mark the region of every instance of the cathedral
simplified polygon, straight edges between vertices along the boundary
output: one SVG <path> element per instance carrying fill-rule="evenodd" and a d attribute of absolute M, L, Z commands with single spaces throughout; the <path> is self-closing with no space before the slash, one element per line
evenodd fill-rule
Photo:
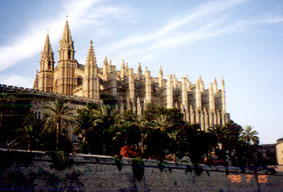
<path fill-rule="evenodd" d="M 152 77 L 150 71 L 146 67 L 143 72 L 140 62 L 136 71 L 132 68 L 128 68 L 128 63 L 122 61 L 119 71 L 106 56 L 102 67 L 98 67 L 95 55 L 92 41 L 91 40 L 85 64 L 80 64 L 75 58 L 75 49 L 68 21 L 66 21 L 62 38 L 59 43 L 59 55 L 57 64 L 55 67 L 54 54 L 50 42 L 49 35 L 47 34 L 40 61 L 40 69 L 36 74 L 34 85 L 34 89 L 45 92 L 61 94 L 67 96 L 77 96 L 90 99 L 94 101 L 100 102 L 107 98 L 111 98 L 115 103 L 120 112 L 130 110 L 139 115 L 141 115 L 148 104 L 153 104 L 161 106 L 166 106 L 166 108 L 178 108 L 183 112 L 185 120 L 192 124 L 199 124 L 202 130 L 206 130 L 213 125 L 225 125 L 229 120 L 229 115 L 226 111 L 225 90 L 224 80 L 221 81 L 222 89 L 218 89 L 216 78 L 206 89 L 201 77 L 193 84 L 188 77 L 184 77 L 179 81 L 175 75 L 168 75 L 166 80 L 163 76 L 163 70 L 161 66 L 158 77 Z"/>

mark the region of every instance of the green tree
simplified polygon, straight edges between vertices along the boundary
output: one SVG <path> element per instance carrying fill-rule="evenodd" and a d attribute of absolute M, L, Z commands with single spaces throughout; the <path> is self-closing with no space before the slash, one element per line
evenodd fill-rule
<path fill-rule="evenodd" d="M 62 136 L 67 136 L 67 132 L 68 130 L 66 128 L 67 126 L 71 126 L 74 120 L 73 121 L 73 116 L 74 116 L 72 108 L 62 100 L 56 100 L 50 105 L 48 105 L 44 107 L 44 115 L 46 119 L 46 121 L 45 128 L 50 131 L 55 131 L 56 133 L 56 150 L 58 150 L 59 142 L 59 138 Z"/>
<path fill-rule="evenodd" d="M 10 143 L 15 143 L 16 139 L 19 135 L 21 127 L 26 117 L 29 113 L 33 96 L 29 94 L 21 93 L 4 92 L 0 92 L 0 145 L 5 145 L 3 146 L 11 147 Z"/>
<path fill-rule="evenodd" d="M 98 148 L 96 148 L 95 152 L 102 154 L 109 154 L 109 155 L 113 153 L 113 149 L 111 145 L 115 132 L 115 125 L 118 118 L 118 114 L 115 108 L 108 105 L 100 105 L 97 110 L 93 110 L 94 116 L 96 120 L 95 121 L 95 128 L 94 126 L 95 132 L 95 138 Z"/>
<path fill-rule="evenodd" d="M 158 115 L 160 116 L 155 116 L 155 119 L 153 121 L 153 127 L 151 128 L 155 129 L 159 129 L 161 131 L 165 131 L 169 129 L 174 125 L 170 120 L 168 116 L 169 115 Z"/>
<path fill-rule="evenodd" d="M 44 134 L 44 121 L 41 119 L 37 119 L 35 115 L 36 114 L 31 113 L 26 119 L 23 125 L 19 139 L 21 147 L 23 147 L 23 145 L 26 145 L 28 150 L 34 150 L 43 149 L 41 148 L 43 144 L 42 142 L 42 138 Z"/>
<path fill-rule="evenodd" d="M 226 127 L 224 127 L 220 125 L 216 125 L 214 126 L 210 128 L 209 127 L 209 132 L 214 135 L 217 139 L 217 143 L 218 143 L 220 149 L 221 149 L 225 148 L 222 146 L 225 141 L 227 138 L 229 133 L 229 129 Z"/>
<path fill-rule="evenodd" d="M 245 144 L 250 145 L 258 145 L 259 143 L 258 133 L 257 131 L 252 129 L 252 126 L 249 125 L 248 124 L 242 132 L 240 136 L 241 139 Z"/>
<path fill-rule="evenodd" d="M 89 152 L 90 150 L 90 145 L 92 145 L 94 130 L 96 118 L 94 116 L 93 111 L 88 108 L 82 110 L 78 110 L 78 115 L 76 116 L 75 123 L 74 134 L 78 135 L 82 142 L 81 144 L 82 150 L 82 152 Z M 86 149 L 87 151 L 84 150 Z"/>
<path fill-rule="evenodd" d="M 130 111 L 127 111 L 120 115 L 120 118 L 117 119 L 115 126 L 115 128 L 113 140 L 113 146 L 116 150 L 115 149 L 115 153 L 119 153 L 121 151 L 122 147 L 127 147 L 131 149 L 134 153 L 134 154 L 138 154 L 141 155 L 143 150 L 141 146 L 142 136 L 142 123 L 143 122 L 138 119 L 137 115 Z"/>

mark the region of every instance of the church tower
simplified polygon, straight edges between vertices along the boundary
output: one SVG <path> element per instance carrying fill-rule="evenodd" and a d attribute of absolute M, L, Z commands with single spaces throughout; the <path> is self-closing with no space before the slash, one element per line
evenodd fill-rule
<path fill-rule="evenodd" d="M 50 42 L 49 35 L 47 34 L 44 47 L 41 53 L 40 66 L 40 70 L 38 74 L 38 84 L 37 86 L 38 90 L 46 92 L 53 92 L 53 81 L 54 63 L 54 57 L 51 46 Z"/>
<path fill-rule="evenodd" d="M 99 100 L 99 87 L 98 70 L 95 57 L 93 45 L 91 40 L 89 51 L 87 56 L 86 63 L 84 70 L 83 85 L 83 96 L 89 98 L 97 100 Z"/>
<path fill-rule="evenodd" d="M 74 48 L 74 42 L 73 42 L 70 30 L 68 21 L 66 21 L 66 22 L 62 39 L 60 40 L 59 51 L 59 58 L 58 65 L 55 72 L 56 72 L 56 78 L 54 82 L 55 92 L 58 93 L 68 95 L 72 95 L 73 90 L 76 86 L 75 69 L 77 65 L 77 61 L 74 58 L 75 51 Z"/>

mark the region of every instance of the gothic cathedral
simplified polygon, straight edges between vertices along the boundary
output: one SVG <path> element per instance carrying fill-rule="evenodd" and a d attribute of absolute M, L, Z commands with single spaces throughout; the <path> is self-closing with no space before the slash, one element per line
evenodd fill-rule
<path fill-rule="evenodd" d="M 34 84 L 34 89 L 45 92 L 56 93 L 66 95 L 83 97 L 92 99 L 99 102 L 107 96 L 116 101 L 116 105 L 120 111 L 130 110 L 141 116 L 147 104 L 154 104 L 164 106 L 168 108 L 178 108 L 183 112 L 185 120 L 192 124 L 200 124 L 202 130 L 207 130 L 210 126 L 217 125 L 225 125 L 229 120 L 229 115 L 226 111 L 225 90 L 224 80 L 222 78 L 222 89 L 218 89 L 216 78 L 209 86 L 206 90 L 201 76 L 195 84 L 191 83 L 188 77 L 183 77 L 180 82 L 175 75 L 169 75 L 165 80 L 163 76 L 163 69 L 160 68 L 158 77 L 152 77 L 150 72 L 146 67 L 144 73 L 140 63 L 135 74 L 133 69 L 128 67 L 128 63 L 122 62 L 120 70 L 116 70 L 116 66 L 109 60 L 105 57 L 102 68 L 98 67 L 95 55 L 92 41 L 90 41 L 90 45 L 85 65 L 79 64 L 75 57 L 75 51 L 71 33 L 68 21 L 66 22 L 62 38 L 59 43 L 59 54 L 57 67 L 55 66 L 54 55 L 50 42 L 49 35 L 47 34 L 44 47 L 41 53 L 40 66 L 39 72 L 37 72 Z"/>

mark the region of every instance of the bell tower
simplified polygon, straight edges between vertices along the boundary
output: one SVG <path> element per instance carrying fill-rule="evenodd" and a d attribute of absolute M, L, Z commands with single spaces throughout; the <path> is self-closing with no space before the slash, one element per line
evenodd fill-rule
<path fill-rule="evenodd" d="M 49 35 L 47 34 L 44 47 L 41 53 L 40 66 L 40 70 L 38 74 L 38 90 L 46 92 L 53 92 L 53 86 L 54 60 L 54 54 L 53 54 L 50 42 Z"/>
<path fill-rule="evenodd" d="M 57 79 L 54 82 L 54 87 L 56 88 L 55 92 L 58 93 L 68 95 L 72 95 L 73 90 L 76 86 L 75 69 L 77 65 L 77 62 L 74 57 L 75 52 L 74 47 L 74 43 L 72 39 L 71 32 L 70 30 L 68 21 L 66 21 L 64 30 L 62 38 L 60 41 L 59 50 L 59 58 L 58 65 L 56 70 L 57 76 L 56 74 Z"/>

